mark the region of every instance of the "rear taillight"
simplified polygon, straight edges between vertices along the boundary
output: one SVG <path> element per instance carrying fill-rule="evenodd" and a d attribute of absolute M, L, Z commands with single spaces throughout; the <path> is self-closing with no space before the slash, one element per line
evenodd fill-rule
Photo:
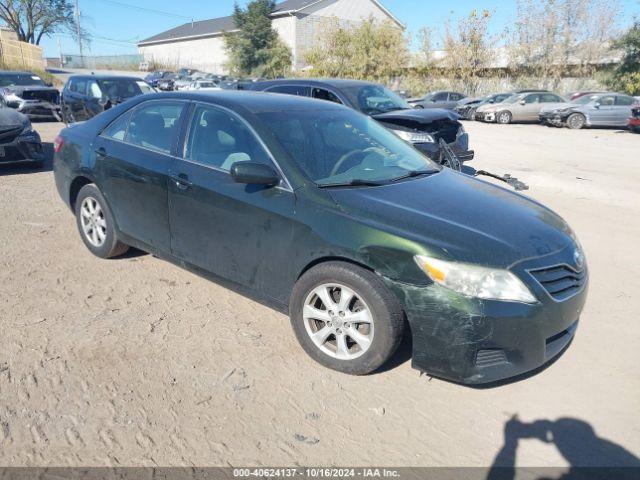
<path fill-rule="evenodd" d="M 62 148 L 64 144 L 64 140 L 61 136 L 57 136 L 54 141 L 54 151 L 55 153 L 59 153 Z"/>

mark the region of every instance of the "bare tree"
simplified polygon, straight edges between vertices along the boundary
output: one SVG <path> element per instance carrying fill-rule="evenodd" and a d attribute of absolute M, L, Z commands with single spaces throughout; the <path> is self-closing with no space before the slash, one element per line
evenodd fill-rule
<path fill-rule="evenodd" d="M 511 32 L 509 51 L 510 66 L 517 75 L 527 75 L 539 78 L 543 86 L 549 88 L 556 88 L 564 75 L 585 76 L 591 75 L 605 59 L 611 47 L 611 42 L 618 32 L 617 24 L 620 8 L 617 0 L 518 0 L 517 17 L 514 27 Z"/>
<path fill-rule="evenodd" d="M 33 44 L 39 45 L 43 37 L 62 31 L 76 32 L 76 26 L 73 4 L 68 0 L 0 0 L 0 17 L 10 29 L 15 32 L 19 40 Z M 86 38 L 86 32 L 82 32 L 82 36 Z"/>
<path fill-rule="evenodd" d="M 459 19 L 454 28 L 449 21 L 445 26 L 444 39 L 444 56 L 438 65 L 454 79 L 460 81 L 464 89 L 470 94 L 477 93 L 483 72 L 489 67 L 497 42 L 497 38 L 489 34 L 489 28 L 491 13 L 487 10 L 480 12 L 473 10 L 468 17 Z"/>

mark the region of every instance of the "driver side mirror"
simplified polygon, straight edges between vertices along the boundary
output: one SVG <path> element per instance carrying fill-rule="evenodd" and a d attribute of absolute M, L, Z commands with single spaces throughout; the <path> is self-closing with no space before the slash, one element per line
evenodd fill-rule
<path fill-rule="evenodd" d="M 521 105 L 525 105 L 526 103 L 526 102 L 524 99 L 520 101 L 519 104 Z"/>
<path fill-rule="evenodd" d="M 595 102 L 594 104 L 594 108 L 599 109 L 601 105 L 601 103 L 599 102 Z"/>
<path fill-rule="evenodd" d="M 254 185 L 275 186 L 280 183 L 280 178 L 276 171 L 271 166 L 255 162 L 243 162 L 237 162 L 232 165 L 230 171 L 231 176 L 236 183 L 240 183 Z"/>

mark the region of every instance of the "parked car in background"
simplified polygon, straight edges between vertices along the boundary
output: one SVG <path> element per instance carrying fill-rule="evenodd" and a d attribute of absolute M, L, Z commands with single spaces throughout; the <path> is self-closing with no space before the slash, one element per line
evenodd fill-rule
<path fill-rule="evenodd" d="M 144 79 L 148 84 L 155 88 L 158 88 L 158 83 L 161 79 L 166 78 L 172 77 L 175 75 L 173 72 L 165 71 L 154 71 L 147 75 Z"/>
<path fill-rule="evenodd" d="M 630 130 L 636 133 L 640 133 L 640 105 L 639 105 L 632 108 L 632 112 L 628 125 Z"/>
<path fill-rule="evenodd" d="M 39 134 L 33 128 L 30 119 L 25 115 L 7 106 L 0 97 L 0 163 L 24 162 L 29 163 L 35 167 L 42 167 L 44 160 L 44 153 L 43 148 Z"/>
<path fill-rule="evenodd" d="M 544 91 L 539 92 L 519 93 L 515 93 L 497 104 L 485 105 L 477 109 L 476 119 L 487 122 L 494 122 L 500 124 L 508 124 L 514 122 L 538 122 L 540 111 L 544 108 L 552 108 L 566 103 L 565 99 L 555 93 Z"/>
<path fill-rule="evenodd" d="M 208 80 L 196 80 L 186 87 L 184 90 L 193 91 L 218 91 L 222 89 L 215 82 Z"/>
<path fill-rule="evenodd" d="M 312 80 L 282 79 L 256 83 L 253 89 L 274 93 L 295 95 L 323 100 L 345 105 L 353 109 L 370 116 L 376 120 L 434 160 L 439 161 L 441 150 L 439 143 L 441 139 L 448 144 L 462 162 L 474 159 L 474 152 L 469 149 L 469 138 L 455 113 L 442 109 L 414 109 L 403 99 L 382 85 L 363 81 L 336 79 Z"/>
<path fill-rule="evenodd" d="M 349 374 L 366 375 L 381 367 L 393 355 L 405 334 L 412 336 L 413 367 L 461 383 L 480 384 L 514 376 L 546 364 L 565 350 L 574 336 L 587 295 L 588 269 L 584 254 L 571 228 L 557 215 L 539 203 L 486 182 L 440 167 L 369 117 L 335 103 L 287 95 L 179 92 L 157 95 L 154 99 L 136 98 L 76 127 L 63 129 L 56 141 L 53 173 L 59 195 L 75 214 L 79 235 L 89 251 L 102 259 L 122 255 L 130 245 L 210 274 L 289 313 L 293 330 L 304 350 L 321 365 Z"/>
<path fill-rule="evenodd" d="M 407 101 L 416 108 L 435 108 L 454 109 L 458 102 L 466 97 L 466 95 L 457 92 L 443 91 L 439 91 L 435 92 L 431 92 L 421 99 L 412 99 Z"/>
<path fill-rule="evenodd" d="M 136 96 L 156 92 L 151 86 L 139 78 L 134 77 L 103 75 L 75 75 L 70 77 L 63 88 L 61 97 L 62 117 L 65 123 L 69 124 L 87 120 L 110 108 Z"/>
<path fill-rule="evenodd" d="M 579 129 L 592 126 L 613 127 L 626 127 L 631 116 L 634 98 L 628 95 L 613 93 L 603 93 L 605 94 L 586 95 L 578 98 L 572 102 L 553 106 L 541 110 L 539 118 L 542 123 L 557 126 L 566 126 L 572 129 Z"/>
<path fill-rule="evenodd" d="M 163 91 L 171 91 L 175 90 L 175 82 L 178 77 L 174 74 L 171 73 L 157 80 L 157 89 Z"/>
<path fill-rule="evenodd" d="M 478 98 L 466 98 L 460 101 L 453 110 L 464 119 L 469 120 L 474 120 L 475 118 L 476 111 L 480 106 L 499 103 L 510 96 L 512 93 L 497 93 Z"/>
<path fill-rule="evenodd" d="M 8 107 L 13 108 L 26 115 L 31 119 L 52 119 L 61 120 L 60 109 L 60 92 L 50 84 L 46 84 L 40 77 L 31 72 L 9 71 L 0 71 L 0 95 Z"/>

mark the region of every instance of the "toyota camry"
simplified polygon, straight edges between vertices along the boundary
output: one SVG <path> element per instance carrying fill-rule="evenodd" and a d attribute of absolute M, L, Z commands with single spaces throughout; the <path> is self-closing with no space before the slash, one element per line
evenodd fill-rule
<path fill-rule="evenodd" d="M 583 252 L 571 228 L 553 211 L 524 196 L 437 165 L 407 142 L 368 116 L 332 102 L 269 93 L 224 91 L 212 93 L 168 93 L 136 97 L 81 124 L 64 129 L 55 141 L 54 176 L 60 196 L 75 215 L 80 238 L 91 252 L 101 258 L 117 257 L 133 246 L 230 284 L 286 311 L 302 348 L 321 365 L 350 374 L 368 374 L 380 368 L 394 353 L 404 335 L 412 335 L 413 366 L 432 375 L 463 383 L 486 383 L 523 373 L 545 364 L 562 352 L 573 338 L 586 297 L 588 274 Z"/>

